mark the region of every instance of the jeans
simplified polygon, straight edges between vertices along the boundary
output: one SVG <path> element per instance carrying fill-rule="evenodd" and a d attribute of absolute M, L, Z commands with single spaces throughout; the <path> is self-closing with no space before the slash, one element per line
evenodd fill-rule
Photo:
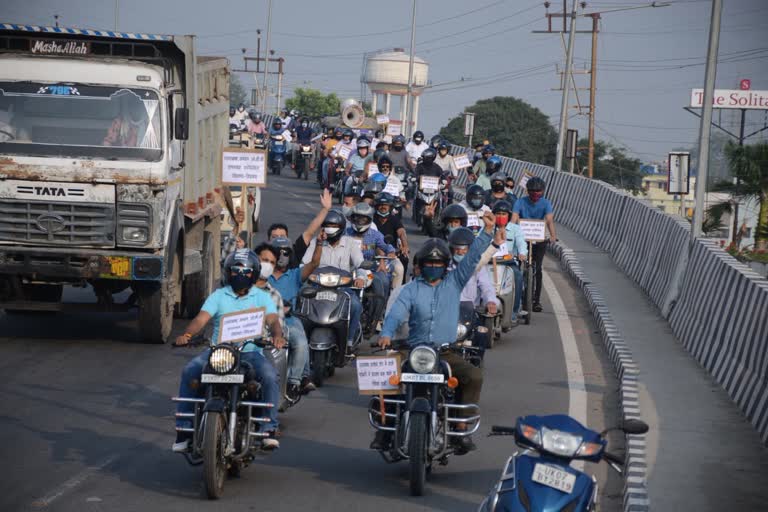
<path fill-rule="evenodd" d="M 518 265 L 514 265 L 513 267 L 515 283 L 515 292 L 513 310 L 511 319 L 515 320 L 519 312 L 521 307 L 523 286 L 524 286 L 523 275 L 522 271 Z"/>
<path fill-rule="evenodd" d="M 542 272 L 543 260 L 547 249 L 548 241 L 543 241 L 533 245 L 532 256 L 534 265 L 533 288 L 532 303 L 540 303 L 542 283 Z"/>
<path fill-rule="evenodd" d="M 323 183 L 325 188 L 329 188 L 333 184 L 329 180 L 329 168 L 330 158 L 325 158 L 322 163 L 322 173 Z"/>
<path fill-rule="evenodd" d="M 290 316 L 285 318 L 285 324 L 287 328 L 287 340 L 289 345 L 288 380 L 288 384 L 299 384 L 302 377 L 309 374 L 309 353 L 308 342 L 302 322 L 296 316 Z"/>
<path fill-rule="evenodd" d="M 343 290 L 350 298 L 350 323 L 347 342 L 347 346 L 352 346 L 354 340 L 361 327 L 362 305 L 358 292 L 359 291 L 349 288 L 344 288 Z"/>
<path fill-rule="evenodd" d="M 278 427 L 278 407 L 280 400 L 280 389 L 275 368 L 260 352 L 240 352 L 241 359 L 250 363 L 253 367 L 262 388 L 262 400 L 274 404 L 275 406 L 264 411 L 271 421 L 263 427 L 266 432 L 275 431 Z M 209 358 L 211 349 L 207 349 L 191 360 L 182 371 L 179 392 L 179 397 L 188 398 L 200 398 L 204 396 L 204 386 L 200 385 L 196 390 L 191 388 L 190 383 L 194 380 L 199 381 Z M 193 413 L 195 404 L 187 402 L 178 402 L 176 410 L 180 413 Z M 180 418 L 176 420 L 177 427 L 192 427 L 192 421 L 187 418 Z"/>

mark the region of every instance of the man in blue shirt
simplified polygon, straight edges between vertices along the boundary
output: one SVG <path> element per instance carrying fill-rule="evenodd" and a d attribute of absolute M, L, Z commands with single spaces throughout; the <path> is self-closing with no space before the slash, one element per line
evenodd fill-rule
<path fill-rule="evenodd" d="M 488 248 L 494 231 L 495 217 L 490 211 L 483 215 L 484 229 L 474 241 L 466 255 L 452 272 L 446 273 L 452 254 L 445 240 L 429 239 L 414 257 L 414 265 L 420 268 L 420 276 L 402 287 L 399 295 L 386 318 L 378 343 L 382 348 L 390 347 L 392 337 L 399 325 L 407 320 L 409 328 L 408 346 L 424 344 L 437 348 L 444 343 L 453 343 L 456 338 L 456 329 L 459 321 L 460 299 L 462 291 L 474 272 L 483 252 Z M 441 354 L 443 360 L 449 363 L 460 384 L 457 399 L 459 403 L 478 403 L 483 381 L 482 370 L 470 364 L 459 355 L 452 352 Z M 475 449 L 474 442 L 467 436 L 460 439 L 460 454 Z M 378 435 L 371 447 L 376 449 L 386 442 L 384 435 Z"/>
<path fill-rule="evenodd" d="M 532 253 L 534 277 L 532 294 L 533 311 L 541 313 L 542 309 L 540 300 L 542 284 L 542 267 L 547 245 L 550 240 L 553 244 L 557 241 L 555 229 L 553 210 L 551 202 L 543 196 L 545 184 L 541 178 L 531 177 L 526 184 L 528 195 L 517 200 L 513 208 L 512 222 L 516 224 L 522 219 L 530 219 L 545 220 L 550 237 L 547 241 L 534 243 Z"/>
<path fill-rule="evenodd" d="M 224 267 L 224 274 L 228 285 L 214 291 L 206 300 L 200 312 L 190 323 L 183 334 L 176 339 L 175 345 L 180 346 L 186 345 L 193 336 L 202 331 L 210 320 L 214 320 L 212 342 L 213 346 L 218 342 L 221 317 L 226 314 L 257 308 L 265 308 L 265 323 L 272 336 L 273 344 L 280 349 L 284 346 L 285 342 L 274 302 L 268 293 L 254 286 L 260 275 L 260 265 L 258 257 L 249 249 L 239 249 L 227 258 Z M 278 427 L 277 413 L 280 400 L 280 391 L 275 368 L 263 357 L 261 348 L 249 343 L 242 350 L 241 357 L 252 365 L 261 382 L 264 400 L 276 405 L 268 410 L 269 422 L 264 427 L 269 436 L 262 441 L 263 449 L 276 449 L 280 445 L 274 434 Z M 207 349 L 187 364 L 182 372 L 179 396 L 190 398 L 202 396 L 204 386 L 191 387 L 192 381 L 200 381 L 203 370 L 207 364 L 211 349 Z M 184 452 L 188 450 L 192 434 L 188 432 L 178 432 L 177 439 L 172 448 L 174 452 Z M 178 402 L 178 413 L 193 413 L 193 404 L 188 402 Z M 181 418 L 176 421 L 179 427 L 191 426 L 191 421 L 187 418 Z"/>

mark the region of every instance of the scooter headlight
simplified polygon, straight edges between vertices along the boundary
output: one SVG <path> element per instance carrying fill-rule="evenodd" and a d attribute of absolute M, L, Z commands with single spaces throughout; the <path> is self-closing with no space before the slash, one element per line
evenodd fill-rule
<path fill-rule="evenodd" d="M 225 374 L 231 372 L 235 367 L 237 358 L 235 352 L 231 347 L 225 346 L 219 346 L 213 348 L 209 356 L 208 363 L 214 373 L 219 374 Z"/>
<path fill-rule="evenodd" d="M 565 432 L 541 427 L 541 444 L 544 451 L 557 455 L 565 457 L 574 457 L 582 444 L 582 437 Z"/>
<path fill-rule="evenodd" d="M 341 275 L 337 274 L 327 273 L 320 273 L 318 279 L 320 285 L 326 287 L 334 287 L 339 285 L 341 279 Z"/>
<path fill-rule="evenodd" d="M 431 373 L 435 368 L 437 360 L 437 353 L 431 348 L 426 346 L 422 346 L 413 349 L 409 356 L 409 363 L 412 369 L 417 373 L 423 373 L 421 374 Z"/>
<path fill-rule="evenodd" d="M 459 341 L 463 340 L 465 336 L 466 336 L 468 331 L 467 327 L 463 324 L 459 322 L 457 329 L 457 333 L 456 337 L 457 341 Z"/>

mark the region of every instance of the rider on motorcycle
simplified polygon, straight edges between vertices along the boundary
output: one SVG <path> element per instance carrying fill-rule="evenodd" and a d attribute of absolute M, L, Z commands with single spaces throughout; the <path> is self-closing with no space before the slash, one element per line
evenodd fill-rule
<path fill-rule="evenodd" d="M 320 228 L 327 214 L 330 210 L 332 206 L 332 196 L 328 190 L 324 190 L 320 197 L 321 208 L 299 237 L 293 242 L 293 249 L 286 263 L 287 268 L 291 268 L 298 267 L 308 248 L 315 234 Z M 277 238 L 289 238 L 288 229 L 287 225 L 282 223 L 275 223 L 270 225 L 267 231 L 267 241 L 270 242 Z M 279 260 L 277 264 L 281 264 Z"/>
<path fill-rule="evenodd" d="M 408 322 L 409 332 L 407 344 L 411 346 L 422 344 L 430 345 L 439 350 L 441 344 L 456 341 L 456 328 L 458 324 L 461 292 L 472 276 L 482 254 L 491 243 L 495 225 L 495 217 L 488 211 L 483 218 L 485 229 L 473 242 L 465 256 L 452 272 L 446 272 L 452 257 L 449 247 L 444 240 L 429 239 L 414 257 L 414 264 L 420 268 L 420 275 L 402 288 L 385 320 L 378 343 L 381 348 L 390 347 L 393 334 L 402 322 Z M 483 379 L 482 371 L 465 360 L 459 355 L 450 351 L 442 354 L 442 360 L 450 365 L 453 376 L 457 377 L 460 384 L 457 395 L 457 401 L 462 404 L 479 402 Z M 372 449 L 384 449 L 392 434 L 378 431 L 372 445 Z M 470 436 L 455 438 L 462 454 L 476 448 Z M 467 428 L 459 423 L 458 429 Z"/>
<path fill-rule="evenodd" d="M 347 177 L 344 183 L 344 192 L 346 193 L 355 183 L 364 182 L 367 178 L 367 165 L 372 159 L 370 152 L 370 142 L 365 136 L 361 136 L 357 139 L 356 152 L 350 155 L 345 168 L 345 173 Z M 357 181 L 353 181 L 356 176 Z"/>
<path fill-rule="evenodd" d="M 395 203 L 400 202 L 405 202 L 405 192 L 401 180 L 397 177 L 393 171 L 393 166 L 392 161 L 387 154 L 383 154 L 377 161 L 377 165 L 380 173 L 386 177 L 387 182 L 385 188 L 388 186 Z"/>
<path fill-rule="evenodd" d="M 343 131 L 341 127 L 336 127 L 333 131 L 333 136 L 328 138 L 325 142 L 324 145 L 323 159 L 321 165 L 321 171 L 323 179 L 323 183 L 327 186 L 332 184 L 332 180 L 329 181 L 328 171 L 330 162 L 330 159 L 334 157 L 333 153 L 335 147 L 341 140 L 343 136 Z"/>
<path fill-rule="evenodd" d="M 275 304 L 269 294 L 253 286 L 259 278 L 261 271 L 260 259 L 249 249 L 240 249 L 228 257 L 224 265 L 223 276 L 227 285 L 216 290 L 207 298 L 199 313 L 187 326 L 183 334 L 176 338 L 175 345 L 180 346 L 187 345 L 192 337 L 201 332 L 212 318 L 214 323 L 212 339 L 213 344 L 218 343 L 221 317 L 227 314 L 258 308 L 265 308 L 265 323 L 272 336 L 272 342 L 278 349 L 286 345 Z M 280 402 L 280 392 L 275 369 L 263 356 L 261 348 L 248 344 L 240 354 L 242 358 L 251 364 L 258 376 L 262 386 L 264 401 L 276 404 Z M 192 386 L 194 380 L 199 383 L 204 369 L 208 362 L 210 348 L 199 354 L 188 363 L 182 371 L 179 396 L 189 398 L 202 396 L 204 386 Z M 265 430 L 270 435 L 262 441 L 264 449 L 274 449 L 279 447 L 279 442 L 274 435 L 278 427 L 277 407 L 268 409 L 269 421 L 265 426 Z M 188 432 L 178 432 L 176 441 L 171 449 L 176 452 L 185 452 L 189 446 L 192 434 Z M 189 402 L 178 402 L 178 413 L 191 413 L 194 405 Z M 180 417 L 177 421 L 178 427 L 190 427 L 190 419 Z"/>
<path fill-rule="evenodd" d="M 441 167 L 444 172 L 450 172 L 455 179 L 458 175 L 458 170 L 452 156 L 448 154 L 449 152 L 450 144 L 442 138 L 437 147 L 438 155 L 434 162 Z"/>
<path fill-rule="evenodd" d="M 443 170 L 435 161 L 437 154 L 435 150 L 428 148 L 421 154 L 422 162 L 418 164 L 414 173 L 418 184 L 422 176 L 437 177 L 442 177 L 444 173 Z M 437 203 L 435 202 L 428 206 L 424 202 L 418 195 L 414 200 L 414 210 L 418 212 L 424 209 L 423 216 L 428 218 L 434 216 L 434 209 Z"/>
<path fill-rule="evenodd" d="M 238 127 L 240 123 L 240 119 L 236 114 L 236 109 L 234 106 L 230 106 L 229 111 L 229 121 L 228 123 L 231 128 L 233 126 Z"/>
<path fill-rule="evenodd" d="M 248 114 L 249 118 L 248 125 L 248 130 L 249 134 L 265 134 L 267 131 L 266 125 L 262 120 L 260 114 L 254 111 L 252 111 Z"/>
<path fill-rule="evenodd" d="M 501 171 L 497 171 L 490 177 L 491 189 L 485 192 L 485 199 L 484 203 L 491 208 L 498 201 L 503 200 L 509 202 L 513 206 L 517 199 L 516 195 L 506 188 L 506 184 L 507 176 Z"/>
<path fill-rule="evenodd" d="M 245 104 L 241 102 L 238 106 L 235 116 L 238 120 L 238 124 L 246 123 L 244 122 L 246 121 L 248 114 Z"/>
<path fill-rule="evenodd" d="M 490 182 L 487 177 L 486 169 L 488 160 L 495 155 L 495 148 L 492 144 L 488 144 L 483 147 L 481 155 L 482 155 L 481 159 L 477 160 L 472 169 L 472 173 L 475 177 L 475 183 L 481 185 L 484 190 L 490 189 Z"/>
<path fill-rule="evenodd" d="M 411 160 L 405 148 L 405 137 L 401 135 L 398 135 L 393 138 L 390 150 L 388 155 L 392 162 L 393 168 L 401 167 L 406 170 L 412 171 L 415 167 L 415 161 Z"/>
<path fill-rule="evenodd" d="M 365 261 L 360 245 L 357 241 L 345 235 L 347 221 L 342 212 L 336 209 L 331 209 L 323 220 L 322 228 L 326 235 L 320 263 L 322 267 L 328 266 L 352 273 Z M 347 341 L 348 347 L 351 347 L 360 329 L 362 307 L 356 290 L 345 288 L 344 290 L 350 298 L 350 327 Z M 353 281 L 356 288 L 363 288 L 365 283 L 362 279 L 358 278 Z M 303 260 L 304 265 L 310 261 L 306 253 Z M 310 249 L 314 251 L 314 245 L 310 245 Z M 312 244 L 318 244 L 313 239 Z"/>
<path fill-rule="evenodd" d="M 542 281 L 542 264 L 548 242 L 554 243 L 557 241 L 555 229 L 553 210 L 551 202 L 543 196 L 545 188 L 545 183 L 540 177 L 531 177 L 526 184 L 528 195 L 518 200 L 513 207 L 512 222 L 517 224 L 520 219 L 543 219 L 546 223 L 550 238 L 542 242 L 534 243 L 532 253 L 533 262 L 535 265 L 534 284 L 532 292 L 533 311 L 538 312 L 543 311 L 540 301 Z"/>
<path fill-rule="evenodd" d="M 513 207 L 510 203 L 504 200 L 500 200 L 495 203 L 492 210 L 498 219 L 505 217 L 510 221 L 506 222 L 505 233 L 507 253 L 517 257 L 518 263 L 512 266 L 515 278 L 515 294 L 511 317 L 510 315 L 511 326 L 515 327 L 517 320 L 517 316 L 520 310 L 522 298 L 523 282 L 523 277 L 521 266 L 522 262 L 527 261 L 528 255 L 528 247 L 522 231 L 518 224 L 511 222 Z"/>
<path fill-rule="evenodd" d="M 380 173 L 377 173 L 372 175 L 368 182 L 364 184 L 362 198 L 363 202 L 371 206 L 374 206 L 375 197 L 385 189 L 387 182 L 387 178 Z"/>
<path fill-rule="evenodd" d="M 417 131 L 413 133 L 412 140 L 405 147 L 406 150 L 411 160 L 416 163 L 426 149 L 430 147 L 429 144 L 424 141 L 424 135 L 422 131 Z"/>
<path fill-rule="evenodd" d="M 390 244 L 399 248 L 399 258 L 393 261 L 394 265 L 392 279 L 392 289 L 395 289 L 402 285 L 405 275 L 405 268 L 408 261 L 409 249 L 406 231 L 400 218 L 392 214 L 395 203 L 395 198 L 390 194 L 386 192 L 380 192 L 375 198 L 374 202 L 376 213 L 374 220 L 374 225 L 383 236 L 385 240 L 391 240 Z M 399 244 L 395 243 L 399 240 Z"/>
<path fill-rule="evenodd" d="M 455 230 L 461 227 L 467 227 L 468 218 L 467 211 L 464 207 L 459 204 L 451 204 L 442 211 L 440 216 L 441 222 L 444 227 L 444 231 L 443 235 L 445 239 Z"/>
<path fill-rule="evenodd" d="M 491 212 L 491 208 L 484 204 L 485 193 L 481 186 L 476 183 L 467 188 L 465 199 L 459 203 L 466 211 L 468 216 L 467 225 L 475 234 L 479 233 L 481 226 L 480 218 L 487 212 Z"/>
<path fill-rule="evenodd" d="M 351 225 L 347 229 L 346 235 L 359 242 L 364 258 L 369 261 L 375 262 L 375 255 L 387 256 L 394 261 L 398 261 L 396 257 L 396 249 L 393 245 L 386 243 L 383 234 L 377 230 L 370 229 L 374 220 L 374 208 L 366 203 L 358 203 L 352 210 L 350 217 Z M 366 336 L 372 333 L 378 321 L 382 319 L 388 296 L 391 283 L 390 273 L 387 260 L 381 260 L 373 274 L 372 289 L 374 293 L 371 303 L 370 323 L 363 328 Z"/>
<path fill-rule="evenodd" d="M 296 142 L 293 147 L 292 164 L 294 169 L 298 160 L 297 155 L 301 150 L 301 146 L 311 146 L 314 133 L 312 129 L 309 125 L 309 121 L 305 118 L 302 118 L 295 130 Z"/>

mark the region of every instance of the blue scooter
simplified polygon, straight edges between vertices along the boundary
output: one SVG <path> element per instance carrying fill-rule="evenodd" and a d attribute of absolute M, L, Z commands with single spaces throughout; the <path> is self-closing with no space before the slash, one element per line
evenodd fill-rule
<path fill-rule="evenodd" d="M 270 135 L 270 146 L 269 157 L 270 167 L 272 174 L 280 175 L 283 166 L 285 161 L 285 157 L 287 150 L 287 142 L 282 134 L 278 133 L 274 133 Z"/>
<path fill-rule="evenodd" d="M 595 510 L 597 500 L 597 482 L 594 477 L 571 467 L 570 463 L 576 459 L 597 463 L 605 459 L 613 469 L 621 473 L 624 462 L 622 457 L 607 452 L 605 436 L 609 431 L 620 430 L 627 434 L 645 434 L 649 426 L 640 420 L 628 419 L 623 421 L 621 426 L 598 433 L 587 428 L 568 415 L 556 415 L 540 416 L 531 415 L 518 418 L 515 427 L 493 426 L 490 435 L 513 435 L 517 445 L 525 450 L 521 453 L 516 453 L 507 460 L 500 479 L 481 504 L 479 512 L 516 512 L 559 511 L 578 512 Z"/>

